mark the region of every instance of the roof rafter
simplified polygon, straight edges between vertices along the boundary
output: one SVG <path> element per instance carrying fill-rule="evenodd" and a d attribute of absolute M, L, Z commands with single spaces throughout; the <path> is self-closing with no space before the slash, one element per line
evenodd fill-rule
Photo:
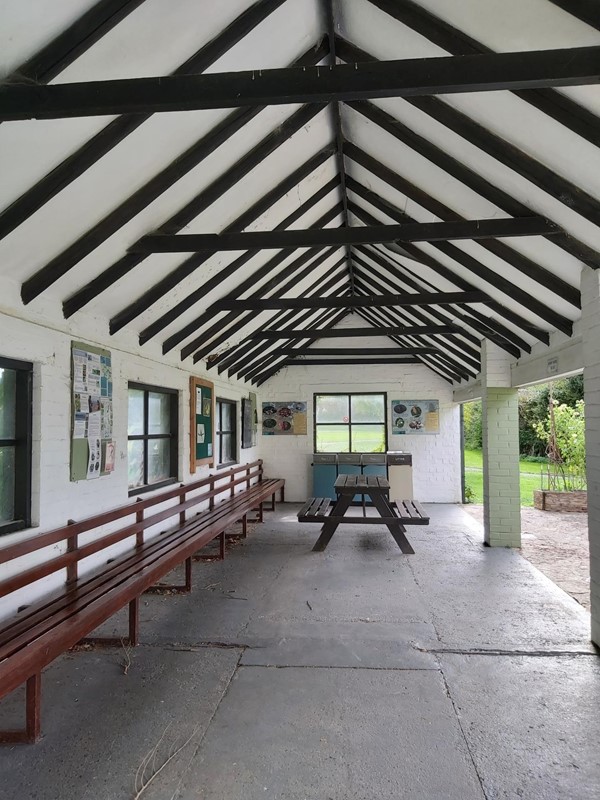
<path fill-rule="evenodd" d="M 492 53 L 495 51 L 431 13 L 421 6 L 411 0 L 368 0 L 373 4 L 395 19 L 411 28 L 447 52 L 457 56 Z M 600 145 L 600 133 L 598 117 L 569 98 L 551 90 L 543 89 L 526 89 L 519 91 L 518 97 L 586 139 L 596 146 Z"/>
<path fill-rule="evenodd" d="M 111 122 L 53 169 L 30 189 L 18 198 L 0 214 L 0 239 L 8 234 L 57 194 L 81 175 L 107 153 L 151 117 L 151 113 L 120 116 Z M 230 24 L 226 29 L 205 45 L 173 72 L 174 75 L 181 74 L 203 72 L 220 58 L 286 0 L 260 0 L 251 6 Z"/>
<path fill-rule="evenodd" d="M 500 162 L 504 166 L 513 170 L 558 201 L 595 224 L 600 226 L 600 202 L 576 185 L 504 139 L 495 134 L 471 118 L 436 97 L 405 97 L 406 101 Z M 369 62 L 375 60 L 374 57 L 352 44 L 338 37 L 336 41 L 336 53 L 347 62 Z M 590 266 L 598 268 L 598 259 L 594 250 L 585 245 L 587 257 L 579 256 Z M 571 239 L 573 245 L 578 244 L 577 240 Z"/>
<path fill-rule="evenodd" d="M 508 296 L 518 300 L 525 307 L 531 310 L 547 322 L 568 335 L 572 333 L 572 324 L 570 320 L 543 304 L 515 285 L 515 283 L 504 278 L 495 271 L 485 266 L 466 252 L 449 242 L 436 242 L 431 245 L 439 250 Z M 455 214 L 449 208 L 409 182 L 397 173 L 383 165 L 371 156 L 355 146 L 347 145 L 346 151 L 349 156 L 393 188 L 409 197 L 425 209 L 441 218 Z M 404 214 L 403 219 L 413 219 Z"/>

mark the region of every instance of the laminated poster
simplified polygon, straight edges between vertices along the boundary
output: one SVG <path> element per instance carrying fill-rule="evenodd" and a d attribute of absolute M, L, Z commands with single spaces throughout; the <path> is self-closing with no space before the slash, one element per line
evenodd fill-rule
<path fill-rule="evenodd" d="M 392 420 L 392 435 L 423 434 L 439 434 L 439 400 L 391 400 Z"/>
<path fill-rule="evenodd" d="M 263 402 L 262 407 L 262 435 L 307 435 L 307 403 L 300 401 L 289 401 L 287 402 Z"/>

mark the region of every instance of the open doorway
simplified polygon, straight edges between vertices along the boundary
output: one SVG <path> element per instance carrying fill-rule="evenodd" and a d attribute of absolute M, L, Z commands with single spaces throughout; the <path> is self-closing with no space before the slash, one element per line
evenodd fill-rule
<path fill-rule="evenodd" d="M 519 389 L 519 429 L 522 555 L 589 610 L 589 565 L 588 520 L 580 496 L 573 502 L 566 496 L 585 489 L 585 465 L 583 375 L 577 375 Z M 465 509 L 483 525 L 483 487 L 482 408 L 480 399 L 462 405 L 463 500 Z M 569 449 L 569 437 L 574 447 Z"/>

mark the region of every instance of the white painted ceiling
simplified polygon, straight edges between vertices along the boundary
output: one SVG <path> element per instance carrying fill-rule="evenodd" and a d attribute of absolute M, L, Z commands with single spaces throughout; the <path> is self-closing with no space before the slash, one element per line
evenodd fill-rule
<path fill-rule="evenodd" d="M 246 339 L 283 319 L 288 327 L 327 326 L 345 312 L 213 312 L 210 305 L 221 298 L 311 294 L 368 293 L 462 290 L 467 284 L 488 294 L 495 304 L 369 311 L 352 319 L 366 325 L 456 324 L 462 334 L 449 338 L 394 339 L 401 345 L 422 344 L 440 346 L 440 354 L 422 361 L 447 380 L 458 381 L 478 372 L 479 344 L 489 322 L 502 341 L 523 352 L 555 329 L 553 313 L 567 326 L 581 316 L 577 299 L 582 261 L 547 237 L 504 238 L 504 257 L 473 241 L 458 241 L 448 250 L 426 243 L 414 245 L 411 259 L 382 245 L 352 248 L 350 262 L 343 247 L 326 254 L 299 249 L 277 259 L 277 251 L 261 251 L 227 273 L 244 256 L 242 252 L 217 253 L 153 298 L 139 313 L 126 314 L 133 304 L 190 258 L 189 254 L 153 254 L 83 304 L 72 319 L 88 316 L 114 331 L 124 318 L 128 335 L 142 334 L 142 348 L 160 343 L 165 351 L 188 349 L 187 361 L 220 353 L 234 373 L 260 382 L 284 363 L 277 342 Z M 3 227 L 11 212 L 49 175 L 115 120 L 111 116 L 1 123 L 0 127 L 0 281 L 20 286 L 65 254 L 76 241 L 91 242 L 89 233 L 184 152 L 236 111 L 215 110 L 154 114 L 79 174 L 69 172 L 63 186 L 10 231 Z M 537 215 L 547 217 L 591 251 L 600 251 L 600 125 L 592 142 L 532 104 L 519 93 L 500 91 L 445 95 L 437 102 L 480 126 L 493 148 L 435 119 L 418 105 L 403 99 L 376 100 L 372 103 L 443 153 Z M 148 0 L 128 4 L 133 8 L 49 82 L 74 82 L 170 74 L 244 15 L 264 14 L 264 18 L 204 70 L 208 73 L 285 66 L 327 42 L 326 0 L 230 0 L 226 4 L 207 0 Z M 413 27 L 405 13 L 417 7 L 443 32 L 450 26 L 490 50 L 505 52 L 600 45 L 600 31 L 548 0 L 402 0 L 396 3 L 342 0 L 333 3 L 338 63 L 349 44 L 380 60 L 453 55 Z M 398 222 L 398 213 L 421 223 L 463 217 L 471 220 L 512 216 L 489 198 L 348 105 L 339 102 L 343 139 L 399 177 L 395 187 L 348 153 L 343 157 L 350 225 Z M 293 215 L 289 228 L 345 225 L 333 117 L 330 107 L 319 110 L 282 144 L 204 203 L 203 209 L 180 230 L 185 233 L 221 232 L 298 168 L 329 145 L 333 151 L 243 230 L 271 230 Z M 174 183 L 74 256 L 63 273 L 27 306 L 62 315 L 63 305 L 121 259 L 141 236 L 154 232 L 195 197 L 206 193 L 301 108 L 281 105 L 264 108 Z M 10 81 L 33 80 L 26 63 L 83 15 L 108 1 L 5 0 L 0 11 L 0 70 Z M 533 163 L 572 185 L 588 203 L 589 213 L 501 156 L 509 145 L 516 149 L 520 163 Z M 597 85 L 553 91 L 594 115 L 600 115 L 600 89 Z M 382 346 L 375 329 L 373 338 L 346 342 L 346 346 Z M 318 339 L 313 347 L 340 345 L 341 340 Z M 523 260 L 539 268 L 532 277 L 523 273 Z M 267 276 L 257 272 L 275 258 L 277 262 Z M 309 198 L 331 182 L 315 204 Z"/>

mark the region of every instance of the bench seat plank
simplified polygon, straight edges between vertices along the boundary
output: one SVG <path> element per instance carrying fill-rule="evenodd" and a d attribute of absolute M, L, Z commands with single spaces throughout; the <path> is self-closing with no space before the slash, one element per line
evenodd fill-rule
<path fill-rule="evenodd" d="M 302 506 L 297 515 L 298 521 L 303 522 L 318 521 L 327 515 L 330 506 L 332 502 L 330 498 L 309 498 L 306 503 Z"/>

